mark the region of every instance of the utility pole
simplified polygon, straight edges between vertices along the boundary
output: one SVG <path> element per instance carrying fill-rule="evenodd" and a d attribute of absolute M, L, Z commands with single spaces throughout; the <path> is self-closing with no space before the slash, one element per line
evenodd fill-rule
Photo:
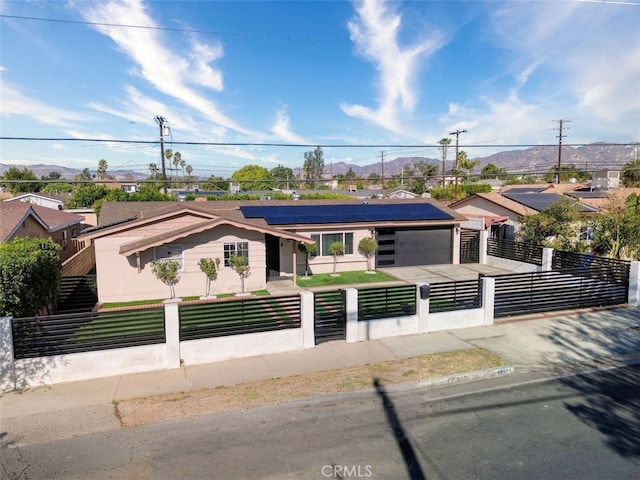
<path fill-rule="evenodd" d="M 468 132 L 466 130 L 457 130 L 448 134 L 450 135 L 455 135 L 455 149 L 454 172 L 454 196 L 457 196 L 458 174 L 458 167 L 459 145 L 459 134 Z"/>
<path fill-rule="evenodd" d="M 160 142 L 161 159 L 162 171 L 162 180 L 163 190 L 164 194 L 167 194 L 167 183 L 165 163 L 164 144 L 164 126 L 166 119 L 159 115 L 154 118 L 156 122 L 159 126 Z"/>
<path fill-rule="evenodd" d="M 558 149 L 558 158 L 557 175 L 557 179 L 556 183 L 560 185 L 561 169 L 561 159 L 562 139 L 567 136 L 563 134 L 563 124 L 566 122 L 571 122 L 571 120 L 561 119 L 555 121 L 559 123 L 559 135 L 556 136 L 559 140 Z"/>
<path fill-rule="evenodd" d="M 384 174 L 384 151 L 380 151 L 381 159 L 381 177 L 382 185 L 383 191 L 385 187 Z"/>

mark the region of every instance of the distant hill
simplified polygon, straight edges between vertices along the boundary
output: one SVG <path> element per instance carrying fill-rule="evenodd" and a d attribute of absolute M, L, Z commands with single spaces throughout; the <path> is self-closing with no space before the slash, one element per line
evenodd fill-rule
<path fill-rule="evenodd" d="M 43 176 L 47 176 L 52 172 L 58 172 L 63 178 L 72 179 L 77 175 L 81 174 L 84 169 L 72 168 L 56 165 L 39 164 L 31 165 L 8 165 L 0 163 L 0 176 L 8 169 L 13 166 L 20 168 L 25 166 L 35 174 L 39 179 Z M 143 180 L 148 178 L 148 173 L 142 173 L 131 170 L 107 170 L 108 175 L 114 177 L 115 180 L 126 181 Z M 91 174 L 94 175 L 97 171 L 90 169 Z"/>
<path fill-rule="evenodd" d="M 558 148 L 554 146 L 538 146 L 525 149 L 505 151 L 484 157 L 475 157 L 481 162 L 475 170 L 476 174 L 485 166 L 490 163 L 511 173 L 521 173 L 526 174 L 537 173 L 544 174 L 557 165 L 558 159 Z M 608 145 L 599 143 L 576 147 L 562 147 L 562 165 L 573 164 L 578 168 L 590 171 L 606 169 L 620 170 L 626 162 L 633 160 L 633 150 L 623 145 Z M 398 157 L 392 160 L 385 160 L 384 165 L 380 162 L 362 166 L 343 162 L 325 164 L 325 176 L 345 174 L 351 169 L 356 175 L 364 178 L 373 173 L 381 175 L 384 167 L 384 177 L 389 177 L 410 169 L 421 162 L 428 164 L 435 164 L 441 167 L 442 159 L 425 157 Z M 51 172 L 56 171 L 66 178 L 71 179 L 76 175 L 82 173 L 82 169 L 64 167 L 57 165 L 36 164 L 27 166 L 38 178 L 46 176 Z M 129 170 L 109 170 L 108 174 L 121 182 L 148 179 L 148 173 Z M 451 167 L 455 150 L 450 146 L 447 162 L 447 168 Z M 12 165 L 0 164 L 0 176 Z M 95 175 L 95 170 L 89 170 Z"/>

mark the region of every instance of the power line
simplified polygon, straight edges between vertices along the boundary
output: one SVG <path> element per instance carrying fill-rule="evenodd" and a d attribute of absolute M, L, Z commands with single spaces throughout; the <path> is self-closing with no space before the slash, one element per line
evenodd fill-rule
<path fill-rule="evenodd" d="M 224 146 L 241 147 L 246 146 L 294 148 L 386 148 L 441 148 L 440 144 L 329 144 L 313 143 L 307 144 L 244 142 L 207 142 L 171 141 L 171 145 L 198 146 Z M 132 140 L 88 138 L 54 137 L 18 137 L 0 136 L 0 140 L 13 141 L 57 141 L 105 143 L 149 145 L 158 145 L 160 140 Z M 520 148 L 543 147 L 556 147 L 558 144 L 526 144 L 460 144 L 460 148 Z M 622 143 L 618 142 L 600 142 L 596 143 L 584 143 L 564 144 L 565 147 L 612 146 L 619 146 L 636 145 L 637 142 Z"/>

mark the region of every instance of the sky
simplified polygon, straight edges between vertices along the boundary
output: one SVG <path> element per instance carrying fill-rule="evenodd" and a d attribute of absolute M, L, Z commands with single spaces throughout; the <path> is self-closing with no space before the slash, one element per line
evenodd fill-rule
<path fill-rule="evenodd" d="M 108 160 L 109 170 L 126 169 L 148 172 L 150 163 L 160 164 L 158 115 L 165 119 L 164 146 L 180 153 L 196 176 L 228 176 L 245 165 L 302 167 L 305 152 L 322 145 L 326 164 L 339 162 L 366 165 L 403 156 L 441 157 L 436 142 L 458 130 L 460 147 L 472 158 L 529 145 L 557 144 L 559 120 L 564 120 L 563 143 L 576 145 L 596 142 L 629 143 L 640 142 L 640 1 L 445 1 L 387 2 L 375 1 L 150 1 L 134 0 L 0 1 L 0 163 L 21 165 L 50 164 L 95 169 L 100 159 Z"/>

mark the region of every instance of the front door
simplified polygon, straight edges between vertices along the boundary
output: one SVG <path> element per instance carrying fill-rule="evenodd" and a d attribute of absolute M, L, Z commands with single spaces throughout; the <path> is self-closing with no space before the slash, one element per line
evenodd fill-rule
<path fill-rule="evenodd" d="M 267 279 L 271 277 L 278 277 L 280 274 L 280 238 L 267 234 L 265 238 L 266 260 L 266 265 Z"/>

